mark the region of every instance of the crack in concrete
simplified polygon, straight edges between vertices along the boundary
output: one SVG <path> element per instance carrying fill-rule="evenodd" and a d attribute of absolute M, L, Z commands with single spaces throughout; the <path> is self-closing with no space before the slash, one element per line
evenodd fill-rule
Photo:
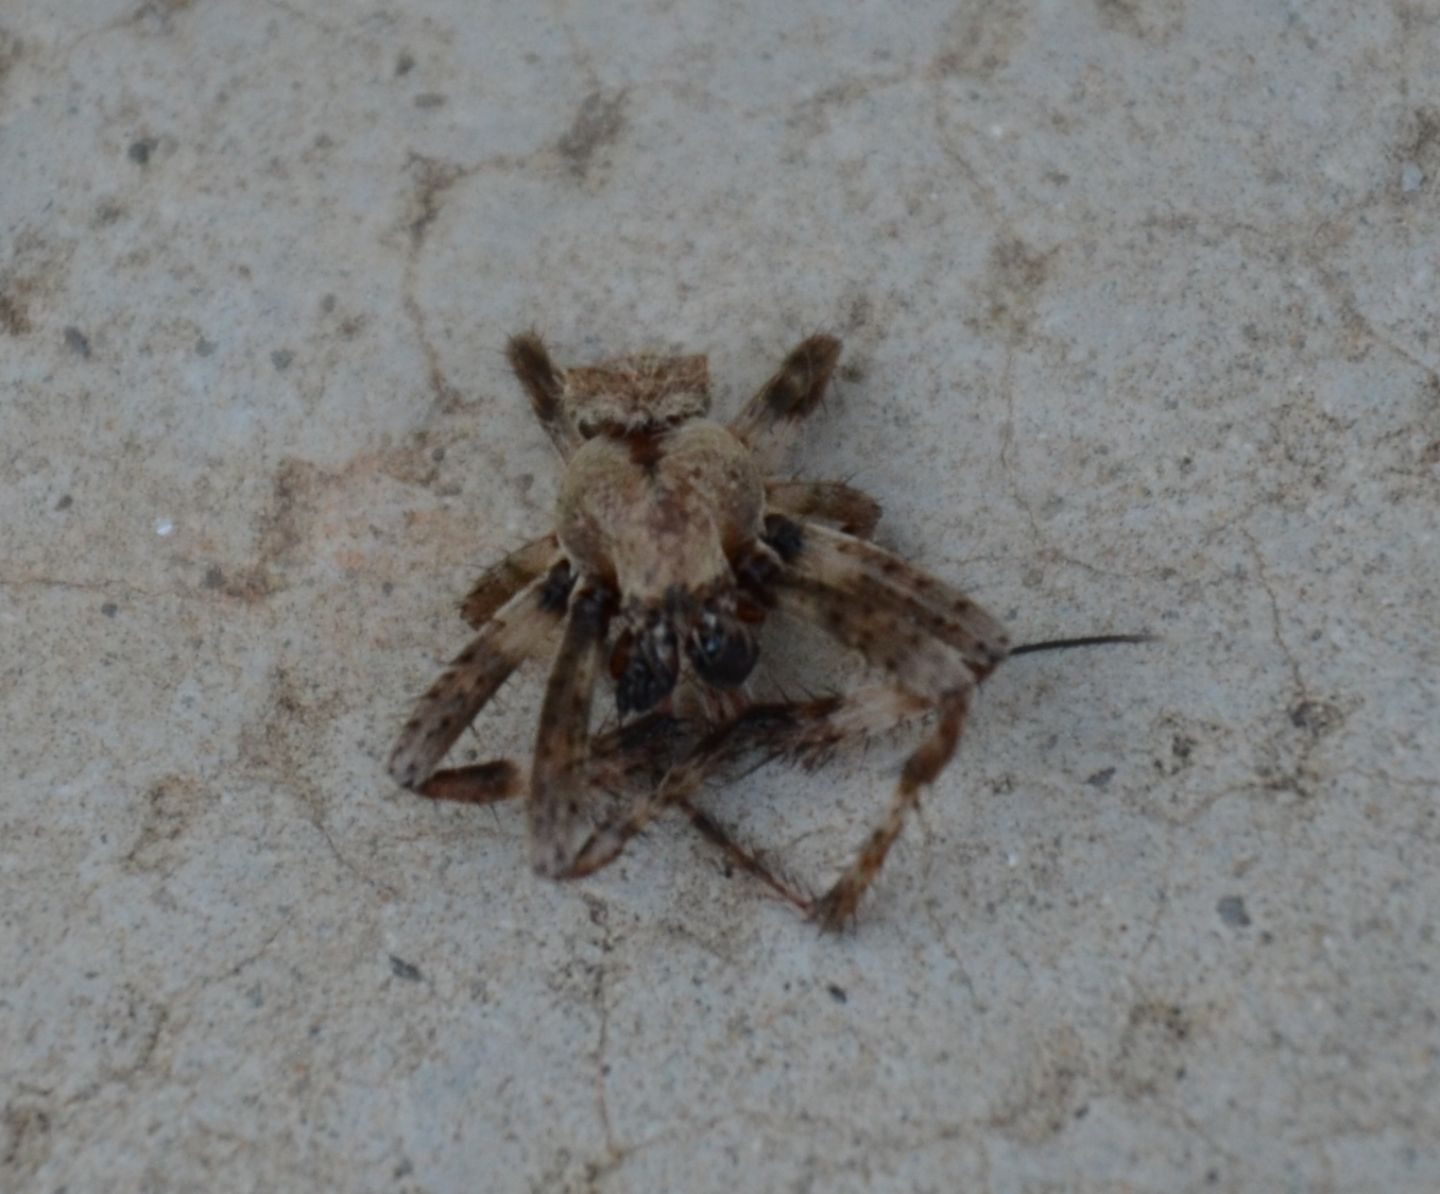
<path fill-rule="evenodd" d="M 607 968 L 603 959 L 595 968 L 591 998 L 599 1013 L 599 1021 L 596 1046 L 594 1054 L 595 1088 L 597 1111 L 610 1161 L 614 1162 L 624 1151 L 616 1139 L 609 1111 L 607 1053 L 609 1037 L 610 1008 L 606 990 L 607 982 Z M 589 909 L 591 922 L 599 928 L 601 933 L 600 949 L 603 955 L 609 955 L 614 947 L 609 918 L 609 907 L 603 900 L 587 894 L 583 897 Z"/>
<path fill-rule="evenodd" d="M 1040 529 L 1033 507 L 1021 489 L 1012 458 L 1013 454 L 1016 411 L 1016 392 L 1014 382 L 1014 362 L 1015 346 L 1007 343 L 999 386 L 1006 413 L 1001 429 L 1000 466 L 1007 483 L 1012 499 L 1024 514 L 1037 544 L 1043 544 L 1046 540 Z"/>
<path fill-rule="evenodd" d="M 397 893 L 395 889 L 369 876 L 364 869 L 352 860 L 340 849 L 327 825 L 317 817 L 306 816 L 306 820 L 314 827 L 326 844 L 330 852 L 337 862 L 372 890 L 382 902 L 388 902 L 396 898 Z"/>
<path fill-rule="evenodd" d="M 30 587 L 47 588 L 112 595 L 118 593 L 126 597 L 150 599 L 165 597 L 185 599 L 193 599 L 203 594 L 184 590 L 169 589 L 153 590 L 145 589 L 128 582 L 111 578 L 89 579 L 76 579 L 39 574 L 29 576 L 9 577 L 0 577 L 0 588 L 24 589 Z"/>
<path fill-rule="evenodd" d="M 988 1010 L 987 1006 L 980 1000 L 973 981 L 961 958 L 959 951 L 951 941 L 946 923 L 939 917 L 934 901 L 924 901 L 922 906 L 926 917 L 935 933 L 942 950 L 952 961 L 969 996 L 976 1015 L 984 1015 Z"/>

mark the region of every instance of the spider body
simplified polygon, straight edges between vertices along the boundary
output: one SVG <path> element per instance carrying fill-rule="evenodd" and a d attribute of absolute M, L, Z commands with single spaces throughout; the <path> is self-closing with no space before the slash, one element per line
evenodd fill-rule
<path fill-rule="evenodd" d="M 552 533 L 525 545 L 483 575 L 461 608 L 479 633 L 420 700 L 390 759 L 396 781 L 429 797 L 478 803 L 526 794 L 532 866 L 547 877 L 576 878 L 609 863 L 649 820 L 669 806 L 682 807 L 709 839 L 831 929 L 849 921 L 923 787 L 931 783 L 954 751 L 976 686 L 1007 654 L 1010 642 L 999 624 L 963 594 L 868 541 L 880 513 L 872 499 L 847 485 L 769 479 L 769 461 L 824 393 L 840 351 L 839 340 L 820 334 L 803 341 L 728 426 L 711 420 L 705 357 L 633 357 L 567 370 L 556 369 L 537 336 L 513 337 L 508 359 L 566 465 Z M 812 761 L 846 738 L 875 733 L 929 711 L 936 723 L 904 765 L 886 815 L 831 891 L 814 901 L 776 878 L 690 800 L 707 776 L 742 750 L 757 748 Z M 882 684 L 840 697 L 749 706 L 723 694 L 742 688 L 759 658 L 761 625 L 775 614 L 811 620 L 884 673 Z M 554 655 L 527 789 L 507 761 L 437 770 L 447 750 L 516 666 L 549 650 Z M 700 702 L 712 719 L 680 759 L 643 787 L 620 816 L 592 827 L 586 813 L 589 789 L 653 773 L 662 748 L 679 733 L 666 700 L 687 675 L 713 698 Z M 589 729 L 593 690 L 606 670 L 614 681 L 617 711 L 639 719 L 593 740 Z"/>
<path fill-rule="evenodd" d="M 762 533 L 764 482 L 749 452 L 726 428 L 698 417 L 661 430 L 597 435 L 580 446 L 567 470 L 557 504 L 557 536 L 561 550 L 578 572 L 598 578 L 617 594 L 624 629 L 612 658 L 620 713 L 644 712 L 669 693 L 678 677 L 682 646 L 704 681 L 726 688 L 742 684 L 754 663 L 753 638 L 736 621 L 736 597 L 731 558 Z"/>

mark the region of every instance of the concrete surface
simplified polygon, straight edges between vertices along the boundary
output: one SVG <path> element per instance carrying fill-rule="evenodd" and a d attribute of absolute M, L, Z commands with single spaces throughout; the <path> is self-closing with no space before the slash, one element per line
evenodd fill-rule
<path fill-rule="evenodd" d="M 795 4 L 6 0 L 0 8 L 0 666 L 5 689 L 0 847 L 0 1187 L 8 1191 L 425 1190 L 1429 1191 L 1440 1188 L 1437 993 L 1437 499 L 1440 495 L 1440 8 L 1425 0 L 1374 5 L 1102 0 L 1093 3 Z M 796 453 L 801 472 L 856 478 L 886 504 L 881 540 L 967 586 L 1025 637 L 1151 628 L 1163 645 L 1016 660 L 988 683 L 964 744 L 848 938 L 824 939 L 670 823 L 593 881 L 554 887 L 528 874 L 519 808 L 438 808 L 391 788 L 382 761 L 413 696 L 466 638 L 454 605 L 482 564 L 545 526 L 557 470 L 499 354 L 507 333 L 533 324 L 570 360 L 654 345 L 706 349 L 727 412 L 805 331 L 828 327 L 847 337 L 845 376 Z M 901 744 L 844 754 L 816 776 L 772 770 L 706 797 L 714 810 L 814 883 L 833 874 L 882 807 Z M 538 685 L 531 675 L 482 720 L 470 751 L 525 751 Z M 826 651 L 771 642 L 785 673 L 849 674 Z"/>

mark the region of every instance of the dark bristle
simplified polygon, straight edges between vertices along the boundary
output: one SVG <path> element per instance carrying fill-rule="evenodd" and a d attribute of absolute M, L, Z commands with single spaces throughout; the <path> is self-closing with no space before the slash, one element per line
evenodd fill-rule
<path fill-rule="evenodd" d="M 797 523 L 781 515 L 771 515 L 765 521 L 765 542 L 780 555 L 781 559 L 788 563 L 798 556 L 804 545 L 804 533 Z"/>
<path fill-rule="evenodd" d="M 576 596 L 570 607 L 570 616 L 572 621 L 586 632 L 587 636 L 597 636 L 602 635 L 610 614 L 610 597 L 606 592 L 596 589 L 584 589 Z"/>
<path fill-rule="evenodd" d="M 574 580 L 573 572 L 568 561 L 562 561 L 553 567 L 540 591 L 538 603 L 543 610 L 552 613 L 559 613 L 565 610 Z"/>
<path fill-rule="evenodd" d="M 1012 657 L 1033 653 L 1107 645 L 1128 644 L 1144 644 L 1158 641 L 1155 636 L 1147 634 L 1133 634 L 1131 635 L 1110 635 L 1090 636 L 1042 641 L 1023 644 L 1013 647 L 1008 654 Z"/>

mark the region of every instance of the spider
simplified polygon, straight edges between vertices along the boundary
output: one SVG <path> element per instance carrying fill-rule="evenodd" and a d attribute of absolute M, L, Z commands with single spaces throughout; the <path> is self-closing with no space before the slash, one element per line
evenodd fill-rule
<path fill-rule="evenodd" d="M 517 767 L 507 759 L 437 770 L 451 746 L 519 664 L 553 650 L 526 798 L 531 865 L 538 874 L 563 880 L 588 875 L 617 858 L 629 840 L 666 808 L 681 808 L 709 840 L 828 930 L 848 924 L 920 796 L 952 758 L 979 684 L 1013 651 L 1000 623 L 963 593 L 870 541 L 881 511 L 874 499 L 845 483 L 780 480 L 769 473 L 800 422 L 819 406 L 842 350 L 839 339 L 821 333 L 803 340 L 728 425 L 711 420 L 706 356 L 627 356 L 584 367 L 556 368 L 537 334 L 512 337 L 507 359 L 565 465 L 553 531 L 520 547 L 484 573 L 461 605 L 462 616 L 479 632 L 419 700 L 390 757 L 389 773 L 404 787 L 431 798 L 483 804 L 526 792 Z M 818 900 L 772 873 L 690 799 L 707 777 L 745 750 L 758 748 L 813 764 L 846 739 L 877 734 L 923 714 L 935 715 L 922 741 L 905 760 L 885 814 L 839 879 Z M 864 656 L 883 679 L 844 695 L 761 704 L 749 703 L 744 688 L 760 654 L 759 630 L 775 614 L 805 619 Z M 602 668 L 612 677 L 621 728 L 591 736 L 591 700 Z M 592 825 L 586 813 L 588 794 L 639 779 L 646 780 L 617 814 Z M 676 717 L 677 686 L 695 693 L 699 718 Z M 1028 650 L 1139 638 L 1109 636 L 1026 646 Z"/>

